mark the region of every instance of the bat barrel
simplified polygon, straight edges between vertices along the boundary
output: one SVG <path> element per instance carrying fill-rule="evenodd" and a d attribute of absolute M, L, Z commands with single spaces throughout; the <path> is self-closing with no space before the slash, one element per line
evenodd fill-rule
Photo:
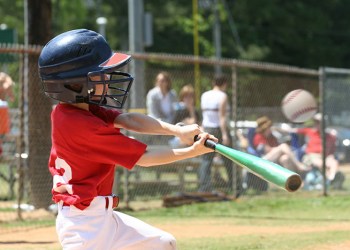
<path fill-rule="evenodd" d="M 212 149 L 230 159 L 237 164 L 249 170 L 249 171 L 265 180 L 274 184 L 290 192 L 294 192 L 298 190 L 302 185 L 302 181 L 301 176 L 279 165 L 256 156 L 236 150 L 214 142 L 214 141 L 208 139 L 205 142 L 205 146 Z M 199 140 L 198 136 L 195 136 L 194 141 Z"/>
<path fill-rule="evenodd" d="M 245 168 L 254 174 L 269 182 L 274 184 L 281 188 L 285 189 L 287 191 L 292 192 L 296 191 L 300 188 L 302 184 L 302 180 L 300 176 L 296 173 L 277 164 L 256 156 L 233 149 L 220 144 L 216 144 L 215 151 L 221 154 L 230 159 L 237 164 Z"/>

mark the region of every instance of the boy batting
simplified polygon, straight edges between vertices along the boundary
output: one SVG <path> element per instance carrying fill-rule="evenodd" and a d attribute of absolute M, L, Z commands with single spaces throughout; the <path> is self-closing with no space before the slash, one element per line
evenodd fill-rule
<path fill-rule="evenodd" d="M 176 241 L 172 235 L 125 214 L 113 210 L 118 204 L 118 197 L 111 193 L 116 165 L 131 169 L 136 165 L 147 167 L 164 164 L 212 152 L 213 150 L 204 146 L 204 141 L 209 138 L 218 141 L 215 137 L 203 132 L 198 125 L 177 126 L 157 120 L 145 115 L 133 113 L 122 113 L 117 110 L 123 107 L 133 79 L 128 73 L 118 71 L 131 60 L 129 55 L 113 52 L 103 36 L 93 31 L 82 29 L 62 33 L 51 40 L 43 49 L 39 58 L 39 71 L 44 91 L 50 97 L 60 102 L 51 113 L 52 131 L 52 147 L 49 162 L 49 170 L 53 177 L 53 186 L 52 191 L 53 199 L 58 205 L 58 215 L 56 221 L 56 230 L 63 249 L 144 249 L 176 249 Z M 119 129 L 131 130 L 139 133 L 177 136 L 190 146 L 178 149 L 147 150 L 147 145 L 123 135 Z M 195 135 L 200 137 L 200 141 L 192 142 Z"/>

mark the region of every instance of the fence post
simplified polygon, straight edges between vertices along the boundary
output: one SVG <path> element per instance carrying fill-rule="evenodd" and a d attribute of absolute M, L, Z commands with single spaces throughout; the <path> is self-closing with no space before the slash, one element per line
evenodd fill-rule
<path fill-rule="evenodd" d="M 237 94 L 237 69 L 235 64 L 233 67 L 232 65 L 232 92 L 231 103 L 232 101 L 231 110 L 231 118 L 234 124 L 233 133 L 233 135 L 231 135 L 232 147 L 235 148 L 237 147 L 237 142 L 236 144 L 237 136 Z M 238 189 L 238 184 L 240 184 L 242 179 L 241 174 L 241 168 L 234 163 L 231 164 L 233 164 L 232 179 L 232 183 L 233 187 L 232 188 L 234 196 L 238 196 L 241 188 Z"/>
<path fill-rule="evenodd" d="M 320 113 L 322 114 L 321 125 L 321 129 L 322 149 L 322 165 L 323 185 L 323 194 L 324 196 L 328 196 L 327 189 L 326 166 L 326 135 L 325 131 L 326 127 L 325 120 L 325 105 L 326 100 L 325 95 L 325 86 L 326 74 L 325 69 L 326 68 L 322 67 L 319 70 L 319 87 L 320 107 Z"/>

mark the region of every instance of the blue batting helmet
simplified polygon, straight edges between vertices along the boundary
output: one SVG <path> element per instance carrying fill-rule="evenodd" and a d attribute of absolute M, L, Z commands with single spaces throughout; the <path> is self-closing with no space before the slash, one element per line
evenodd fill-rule
<path fill-rule="evenodd" d="M 40 77 L 42 81 L 44 91 L 49 97 L 63 102 L 74 103 L 86 103 L 117 108 L 122 108 L 124 104 L 134 78 L 126 72 L 115 71 L 127 64 L 130 60 L 131 56 L 120 53 L 114 53 L 102 35 L 90 30 L 84 29 L 76 29 L 60 34 L 47 43 L 41 52 L 38 63 Z M 95 85 L 102 84 L 107 91 L 101 95 L 95 95 Z"/>

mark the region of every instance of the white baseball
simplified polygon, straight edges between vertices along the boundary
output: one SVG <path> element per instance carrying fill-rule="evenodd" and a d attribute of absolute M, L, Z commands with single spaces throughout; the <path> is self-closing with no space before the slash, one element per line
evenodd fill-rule
<path fill-rule="evenodd" d="M 301 89 L 297 89 L 288 93 L 283 99 L 281 105 L 282 111 L 286 118 L 290 121 L 294 123 L 301 123 L 306 121 L 312 118 L 316 114 L 317 110 L 317 105 L 315 99 L 311 93 L 305 90 Z"/>

